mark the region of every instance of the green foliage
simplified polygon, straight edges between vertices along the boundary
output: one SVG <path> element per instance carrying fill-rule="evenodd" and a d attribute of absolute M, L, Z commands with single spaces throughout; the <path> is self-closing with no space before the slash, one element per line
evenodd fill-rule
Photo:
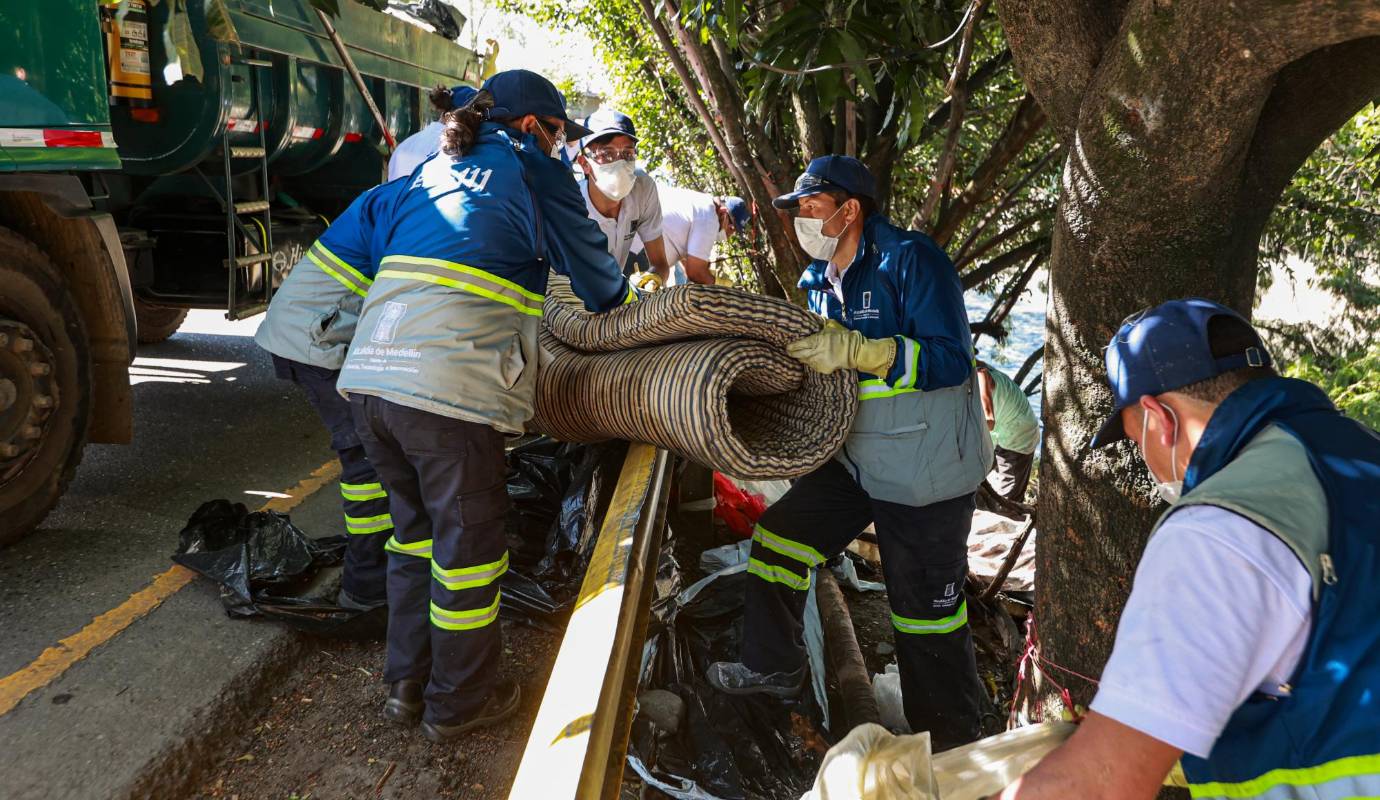
<path fill-rule="evenodd" d="M 1322 388 L 1344 413 L 1374 429 L 1380 430 L 1380 343 L 1372 343 L 1367 349 L 1356 351 L 1334 360 L 1330 360 L 1304 353 L 1285 367 L 1284 374 L 1314 383 Z"/>

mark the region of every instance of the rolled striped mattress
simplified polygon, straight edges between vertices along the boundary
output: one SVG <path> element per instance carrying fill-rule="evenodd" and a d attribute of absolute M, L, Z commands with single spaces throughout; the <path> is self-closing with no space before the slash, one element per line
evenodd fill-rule
<path fill-rule="evenodd" d="M 731 476 L 748 479 L 777 479 L 801 476 L 826 463 L 843 445 L 857 408 L 857 376 L 850 370 L 822 376 L 785 354 L 784 344 L 819 330 L 819 317 L 788 302 L 727 287 L 694 285 L 672 287 L 646 296 L 640 301 L 600 315 L 587 313 L 568 290 L 568 280 L 553 278 L 545 302 L 535 415 L 528 428 L 567 442 L 590 442 L 618 439 L 651 443 Z"/>

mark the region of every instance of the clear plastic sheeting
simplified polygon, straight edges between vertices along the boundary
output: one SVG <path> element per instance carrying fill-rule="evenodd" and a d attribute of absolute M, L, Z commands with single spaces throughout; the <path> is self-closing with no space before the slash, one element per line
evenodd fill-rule
<path fill-rule="evenodd" d="M 801 800 L 977 800 L 999 792 L 1022 775 L 1065 740 L 1076 727 L 1069 723 L 1055 722 L 1015 729 L 932 757 L 928 733 L 897 736 L 875 723 L 857 727 L 827 753 L 812 790 L 804 795 Z"/>

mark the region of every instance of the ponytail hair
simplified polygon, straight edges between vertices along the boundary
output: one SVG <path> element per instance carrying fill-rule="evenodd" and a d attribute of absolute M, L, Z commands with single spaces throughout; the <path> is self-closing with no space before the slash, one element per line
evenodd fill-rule
<path fill-rule="evenodd" d="M 491 93 L 486 90 L 481 90 L 464 106 L 446 111 L 440 119 L 444 129 L 441 135 L 442 152 L 453 157 L 463 156 L 473 146 L 480 126 L 488 117 L 488 110 L 494 106 L 494 99 Z M 433 91 L 432 95 L 434 104 L 437 92 Z M 445 90 L 448 97 L 450 90 Z"/>
<path fill-rule="evenodd" d="M 442 85 L 438 85 L 429 91 L 428 96 L 429 101 L 439 116 L 452 109 L 452 93 L 450 88 Z"/>

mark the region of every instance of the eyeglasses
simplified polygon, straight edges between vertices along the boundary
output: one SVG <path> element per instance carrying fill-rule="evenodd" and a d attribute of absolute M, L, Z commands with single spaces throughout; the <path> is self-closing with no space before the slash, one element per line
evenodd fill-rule
<path fill-rule="evenodd" d="M 600 147 L 591 147 L 584 151 L 588 158 L 598 164 L 610 164 L 620 160 L 635 161 L 637 156 L 636 148 L 632 147 L 624 148 Z"/>

